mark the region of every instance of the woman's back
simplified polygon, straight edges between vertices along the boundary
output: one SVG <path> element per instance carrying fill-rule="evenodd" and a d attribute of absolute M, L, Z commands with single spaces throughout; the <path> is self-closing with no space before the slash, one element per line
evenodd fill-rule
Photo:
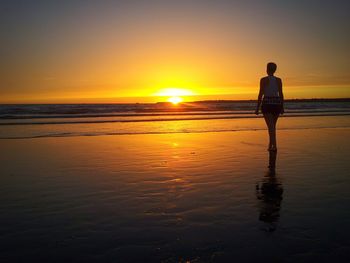
<path fill-rule="evenodd" d="M 263 93 L 264 91 L 264 97 L 279 97 L 279 84 L 278 80 L 275 76 L 271 75 L 270 75 L 266 77 L 265 78 L 265 83 Z"/>

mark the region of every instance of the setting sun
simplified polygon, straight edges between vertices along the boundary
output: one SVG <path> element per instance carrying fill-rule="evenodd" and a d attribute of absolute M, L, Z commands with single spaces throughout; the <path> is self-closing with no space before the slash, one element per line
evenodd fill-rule
<path fill-rule="evenodd" d="M 172 97 L 171 97 L 167 100 L 170 102 L 175 105 L 183 101 L 184 100 L 180 97 L 176 96 Z"/>
<path fill-rule="evenodd" d="M 168 102 L 170 102 L 175 105 L 179 103 L 184 101 L 186 99 L 183 97 L 195 95 L 195 93 L 188 89 L 180 88 L 164 88 L 162 89 L 161 89 L 153 95 L 155 96 L 162 97 L 166 97 Z"/>

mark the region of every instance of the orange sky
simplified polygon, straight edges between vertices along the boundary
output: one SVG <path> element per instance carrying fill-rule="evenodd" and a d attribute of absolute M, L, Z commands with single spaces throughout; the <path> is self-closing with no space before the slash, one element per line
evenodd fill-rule
<path fill-rule="evenodd" d="M 349 5 L 345 2 L 337 6 L 322 4 L 316 7 L 305 4 L 277 4 L 272 0 L 263 5 L 257 1 L 246 4 L 234 4 L 229 1 L 195 1 L 190 4 L 185 1 L 173 4 L 158 1 L 127 3 L 98 3 L 82 2 L 61 4 L 49 1 L 37 5 L 29 4 L 14 5 L 9 1 L 2 10 L 2 16 L 10 27 L 4 35 L 4 54 L 1 65 L 0 103 L 146 102 L 166 100 L 172 94 L 162 94 L 162 90 L 172 88 L 184 91 L 184 100 L 209 99 L 256 99 L 259 80 L 264 74 L 266 62 L 273 61 L 278 64 L 277 75 L 283 78 L 286 98 L 319 98 L 350 97 L 350 43 L 348 33 L 350 23 L 342 5 Z M 310 9 L 314 12 L 311 22 L 308 16 Z"/>

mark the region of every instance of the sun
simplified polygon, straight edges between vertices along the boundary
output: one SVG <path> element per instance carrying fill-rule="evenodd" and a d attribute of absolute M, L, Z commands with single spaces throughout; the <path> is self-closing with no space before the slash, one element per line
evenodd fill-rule
<path fill-rule="evenodd" d="M 178 96 L 174 96 L 169 98 L 168 97 L 168 102 L 170 102 L 175 105 L 176 105 L 184 100 L 180 97 Z"/>
<path fill-rule="evenodd" d="M 159 90 L 157 91 L 159 92 L 154 93 L 153 96 L 161 97 L 160 98 L 163 102 L 166 97 L 167 99 L 167 101 L 173 103 L 171 104 L 176 105 L 184 101 L 185 101 L 187 96 L 193 96 L 194 94 L 191 90 L 183 88 L 163 88 Z"/>
<path fill-rule="evenodd" d="M 171 104 L 176 105 L 184 101 L 185 100 L 184 97 L 194 95 L 194 93 L 190 90 L 182 88 L 165 88 L 161 89 L 153 95 L 155 96 L 164 97 L 162 98 L 167 97 L 167 101 L 173 103 Z"/>

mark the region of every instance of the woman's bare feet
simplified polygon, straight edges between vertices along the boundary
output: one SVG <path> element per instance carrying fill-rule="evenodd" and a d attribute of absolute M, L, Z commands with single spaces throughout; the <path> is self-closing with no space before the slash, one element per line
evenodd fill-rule
<path fill-rule="evenodd" d="M 274 145 L 269 145 L 268 150 L 269 151 L 277 151 L 277 147 Z"/>

